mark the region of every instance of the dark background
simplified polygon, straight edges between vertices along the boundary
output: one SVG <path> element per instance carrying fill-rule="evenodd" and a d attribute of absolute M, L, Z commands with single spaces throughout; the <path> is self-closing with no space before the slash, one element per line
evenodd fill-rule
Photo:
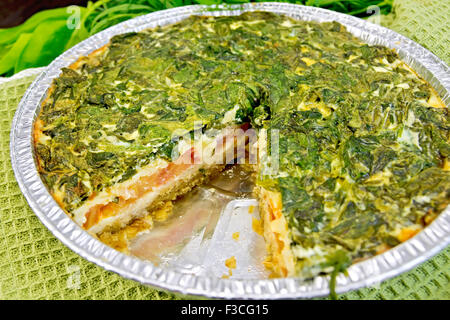
<path fill-rule="evenodd" d="M 52 0 L 54 1 L 46 0 L 0 0 L 0 28 L 12 27 L 20 24 L 32 15 L 37 12 L 42 10 L 60 7 L 64 7 L 70 5 L 86 5 L 87 0 Z"/>

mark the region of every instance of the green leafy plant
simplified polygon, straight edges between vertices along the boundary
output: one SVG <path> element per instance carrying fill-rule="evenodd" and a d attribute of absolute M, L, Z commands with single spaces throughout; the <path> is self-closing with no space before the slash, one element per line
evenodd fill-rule
<path fill-rule="evenodd" d="M 90 1 L 86 7 L 77 7 L 79 11 L 79 24 L 74 28 L 69 28 L 68 21 L 73 18 L 73 11 L 65 8 L 46 10 L 35 14 L 24 23 L 16 27 L 4 29 L 0 29 L 0 75 L 9 76 L 27 68 L 44 66 L 48 64 L 60 54 L 74 45 L 94 34 L 120 22 L 145 14 L 156 11 L 185 5 L 200 4 L 208 5 L 225 3 L 234 4 L 250 2 L 263 2 L 263 0 L 182 0 L 101 0 L 94 3 Z M 338 1 L 332 0 L 293 0 L 287 2 L 325 8 L 361 17 L 366 17 L 372 13 L 367 10 L 372 6 L 379 6 L 381 15 L 389 13 L 392 7 L 393 0 L 342 0 Z"/>
<path fill-rule="evenodd" d="M 27 68 L 47 65 L 51 61 L 65 49 L 65 45 L 73 32 L 67 26 L 66 22 L 70 15 L 64 7 L 59 9 L 47 10 L 38 13 L 34 15 L 24 23 L 16 27 L 5 29 L 0 29 L 0 75 L 10 75 Z M 80 8 L 80 13 L 84 13 L 85 8 Z"/>

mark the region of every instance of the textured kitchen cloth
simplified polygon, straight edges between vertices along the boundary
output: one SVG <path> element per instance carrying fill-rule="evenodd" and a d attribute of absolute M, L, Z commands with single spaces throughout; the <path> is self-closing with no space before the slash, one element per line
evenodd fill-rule
<path fill-rule="evenodd" d="M 9 138 L 11 122 L 20 99 L 34 77 L 27 77 L 0 84 L 0 264 L 0 300 L 5 299 L 180 299 L 179 295 L 155 290 L 107 271 L 85 260 L 66 247 L 43 226 L 27 204 L 15 180 L 10 162 L 9 151 Z M 340 299 L 450 299 L 450 246 L 436 256 L 412 270 L 378 285 L 350 292 L 339 296 Z M 450 64 L 449 53 L 448 14 L 450 7 L 449 1 L 408 1 L 396 0 L 395 12 L 386 18 L 381 18 L 381 23 L 424 45 Z"/>
<path fill-rule="evenodd" d="M 441 58 L 445 62 L 450 66 L 450 21 L 449 17 L 450 9 L 450 0 L 394 0 L 393 12 L 386 16 L 380 16 L 380 23 L 384 26 L 404 35 L 420 44 Z"/>

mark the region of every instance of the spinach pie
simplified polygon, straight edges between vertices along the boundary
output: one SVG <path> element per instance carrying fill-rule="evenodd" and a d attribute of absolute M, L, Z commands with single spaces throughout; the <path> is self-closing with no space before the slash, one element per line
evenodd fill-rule
<path fill-rule="evenodd" d="M 373 256 L 409 239 L 431 222 L 449 204 L 450 188 L 450 121 L 448 109 L 433 88 L 401 60 L 395 51 L 382 46 L 365 44 L 336 22 L 323 23 L 298 21 L 285 16 L 264 12 L 250 12 L 237 16 L 209 17 L 193 16 L 175 24 L 144 31 L 114 36 L 108 44 L 64 69 L 59 77 L 54 80 L 35 123 L 34 143 L 39 173 L 54 198 L 73 220 L 94 236 L 121 229 L 159 209 L 224 168 L 224 155 L 235 150 L 236 146 L 216 142 L 231 140 L 241 147 L 257 151 L 258 159 L 252 167 L 256 180 L 255 193 L 259 200 L 263 231 L 270 257 L 267 264 L 277 276 L 297 276 L 308 277 L 344 269 L 351 263 Z M 239 136 L 230 134 L 234 130 L 243 133 Z M 255 140 L 246 133 L 256 132 Z"/>

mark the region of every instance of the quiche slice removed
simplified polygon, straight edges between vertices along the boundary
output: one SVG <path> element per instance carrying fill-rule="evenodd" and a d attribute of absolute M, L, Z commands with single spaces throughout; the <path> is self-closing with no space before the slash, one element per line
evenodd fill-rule
<path fill-rule="evenodd" d="M 449 111 L 432 87 L 401 61 L 394 51 L 385 47 L 368 45 L 353 36 L 337 22 L 320 23 L 299 21 L 267 12 L 248 12 L 239 16 L 213 17 L 194 16 L 173 25 L 113 37 L 110 43 L 66 68 L 52 84 L 35 125 L 34 138 L 38 169 L 43 181 L 59 205 L 83 228 L 94 235 L 124 227 L 155 210 L 221 170 L 231 159 L 236 164 L 236 149 L 246 148 L 257 153 L 255 194 L 258 198 L 271 267 L 277 275 L 309 277 L 342 269 L 351 263 L 373 256 L 409 239 L 431 222 L 449 203 L 450 189 L 449 154 Z"/>

